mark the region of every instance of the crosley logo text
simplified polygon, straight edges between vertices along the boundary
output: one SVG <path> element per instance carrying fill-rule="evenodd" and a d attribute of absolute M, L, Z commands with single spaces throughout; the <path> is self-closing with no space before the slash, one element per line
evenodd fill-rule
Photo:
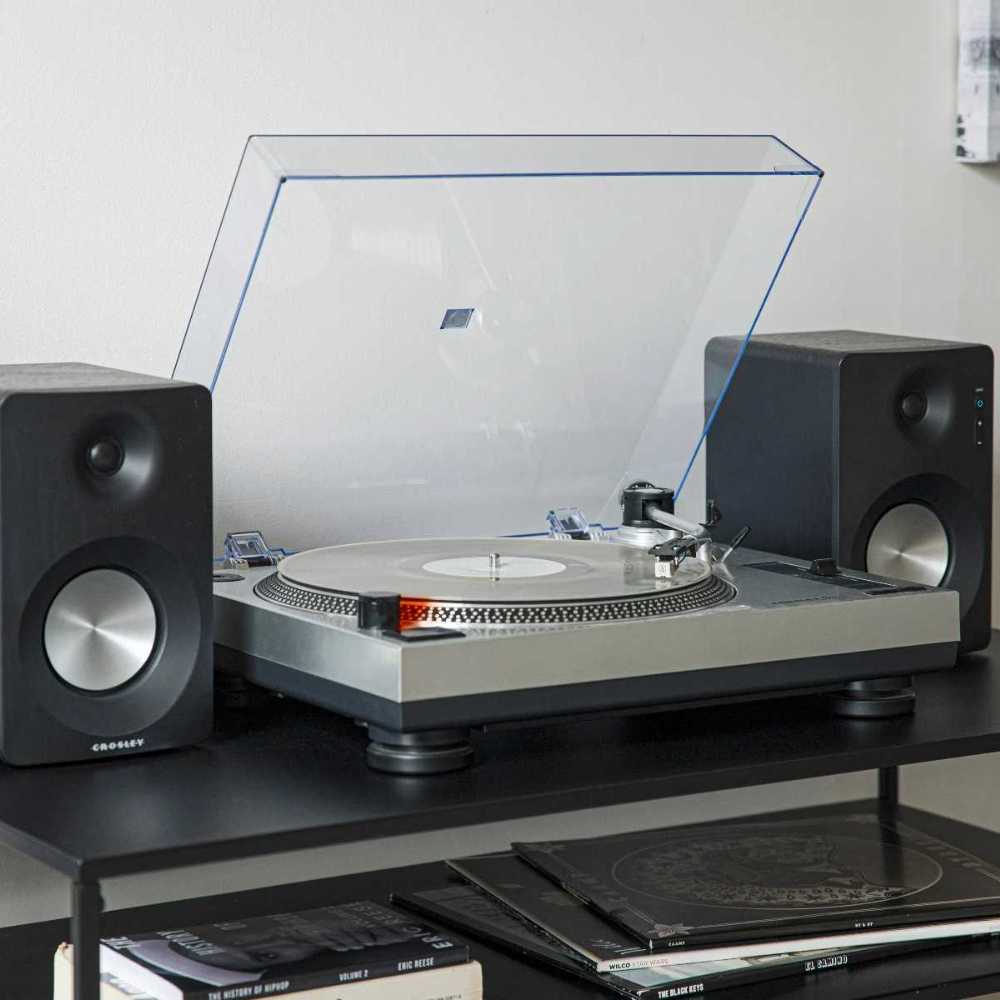
<path fill-rule="evenodd" d="M 119 750 L 134 749 L 142 747 L 145 742 L 144 738 L 134 738 L 130 739 L 95 743 L 89 748 L 94 752 L 103 752 Z"/>

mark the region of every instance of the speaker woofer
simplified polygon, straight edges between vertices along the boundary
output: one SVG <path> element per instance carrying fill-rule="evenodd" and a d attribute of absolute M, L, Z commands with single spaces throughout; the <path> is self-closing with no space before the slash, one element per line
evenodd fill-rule
<path fill-rule="evenodd" d="M 51 667 L 62 680 L 75 688 L 97 693 L 119 687 L 134 678 L 148 662 L 156 643 L 157 619 L 155 608 L 147 590 L 132 576 L 118 570 L 104 568 L 84 572 L 67 583 L 55 597 L 47 612 L 44 628 L 44 646 Z"/>
<path fill-rule="evenodd" d="M 923 504 L 910 502 L 894 506 L 879 518 L 869 537 L 866 553 L 866 569 L 873 573 L 929 586 L 939 586 L 947 574 L 951 558 L 951 548 L 948 534 L 942 522 L 932 510 Z"/>

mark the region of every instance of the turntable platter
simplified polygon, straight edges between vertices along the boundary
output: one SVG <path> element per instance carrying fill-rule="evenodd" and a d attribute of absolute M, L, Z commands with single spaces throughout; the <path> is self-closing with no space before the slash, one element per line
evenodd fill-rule
<path fill-rule="evenodd" d="M 304 610 L 347 615 L 357 614 L 357 594 L 369 591 L 388 591 L 401 594 L 403 624 L 515 625 L 599 621 L 645 617 L 689 611 L 725 603 L 735 591 L 700 560 L 688 558 L 670 580 L 654 576 L 654 561 L 644 550 L 612 543 L 509 538 L 505 539 L 425 539 L 352 544 L 311 550 L 285 558 L 276 573 L 257 584 L 257 594 L 265 599 Z"/>

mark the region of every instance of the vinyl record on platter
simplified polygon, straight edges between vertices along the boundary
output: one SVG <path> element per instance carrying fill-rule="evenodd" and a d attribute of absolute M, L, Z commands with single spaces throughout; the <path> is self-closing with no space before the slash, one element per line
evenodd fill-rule
<path fill-rule="evenodd" d="M 401 594 L 403 624 L 514 625 L 580 623 L 641 618 L 696 610 L 728 601 L 735 591 L 703 561 L 688 557 L 671 579 L 655 577 L 655 561 L 644 549 L 607 542 L 512 538 L 488 539 L 422 539 L 351 544 L 311 550 L 288 557 L 256 589 L 259 596 L 284 605 L 317 612 L 356 615 L 358 594 L 370 591 L 387 591 Z"/>

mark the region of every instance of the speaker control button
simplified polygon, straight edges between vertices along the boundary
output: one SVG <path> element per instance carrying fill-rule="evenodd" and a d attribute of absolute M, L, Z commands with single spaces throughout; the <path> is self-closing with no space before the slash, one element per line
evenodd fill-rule
<path fill-rule="evenodd" d="M 921 420 L 926 414 L 928 405 L 926 396 L 921 392 L 915 391 L 904 394 L 900 401 L 899 408 L 904 418 L 910 421 L 915 422 Z"/>
<path fill-rule="evenodd" d="M 124 461 L 124 452 L 120 443 L 112 438 L 102 438 L 89 446 L 86 453 L 86 461 L 89 468 L 94 474 L 103 477 L 112 476 L 120 470 Z"/>

